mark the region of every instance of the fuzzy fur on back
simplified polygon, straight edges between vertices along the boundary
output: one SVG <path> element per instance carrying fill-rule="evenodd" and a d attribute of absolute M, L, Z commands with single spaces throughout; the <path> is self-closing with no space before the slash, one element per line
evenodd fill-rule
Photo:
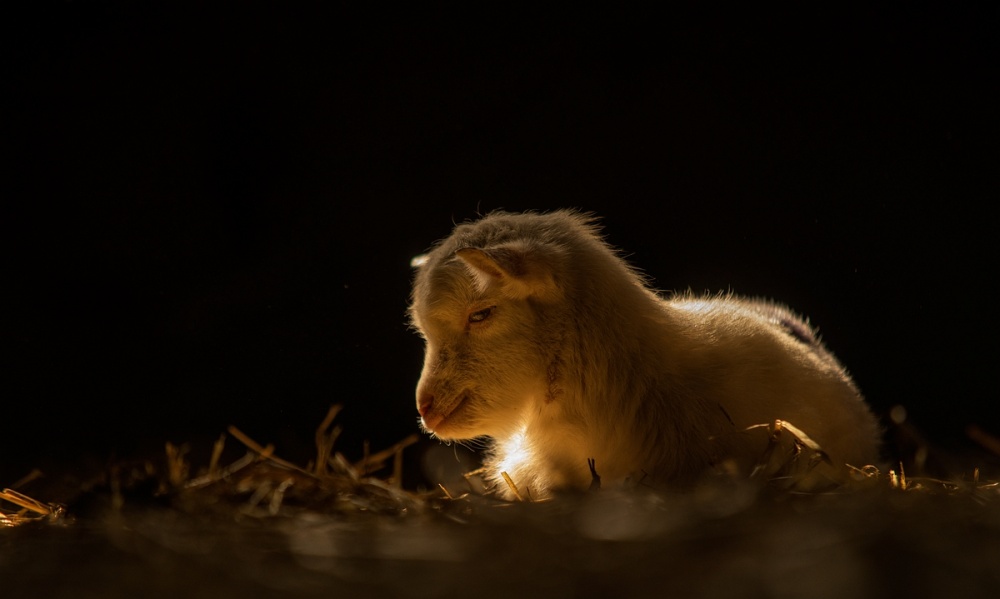
<path fill-rule="evenodd" d="M 592 458 L 605 485 L 636 479 L 652 485 L 686 485 L 726 459 L 749 468 L 767 448 L 767 433 L 747 428 L 784 419 L 808 434 L 830 457 L 834 467 L 819 475 L 828 481 L 843 477 L 843 464 L 864 465 L 875 461 L 879 434 L 876 423 L 847 373 L 804 320 L 779 304 L 731 296 L 699 297 L 688 294 L 665 299 L 652 292 L 644 280 L 600 237 L 593 218 L 570 210 L 545 214 L 497 212 L 458 227 L 432 249 L 416 274 L 410 311 L 413 324 L 426 340 L 425 363 L 416 394 L 423 429 L 442 440 L 493 439 L 487 465 L 496 479 L 504 472 L 536 498 L 560 489 L 587 489 L 593 479 L 587 461 Z"/>

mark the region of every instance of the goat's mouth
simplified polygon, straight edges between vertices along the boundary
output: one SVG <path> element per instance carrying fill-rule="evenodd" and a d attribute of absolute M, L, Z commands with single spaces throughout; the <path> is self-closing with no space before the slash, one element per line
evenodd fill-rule
<path fill-rule="evenodd" d="M 421 421 L 423 427 L 427 432 L 441 434 L 443 430 L 464 406 L 471 395 L 466 391 L 442 410 L 440 410 L 435 406 L 422 416 Z"/>

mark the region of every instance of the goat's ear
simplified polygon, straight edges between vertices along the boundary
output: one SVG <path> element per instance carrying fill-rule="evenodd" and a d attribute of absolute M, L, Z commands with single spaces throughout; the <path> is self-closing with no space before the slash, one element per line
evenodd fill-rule
<path fill-rule="evenodd" d="M 554 299 L 560 294 L 554 273 L 560 252 L 549 246 L 529 244 L 524 242 L 513 242 L 490 248 L 465 248 L 456 251 L 456 255 L 465 263 L 481 288 L 498 284 L 503 294 L 515 299 L 534 297 L 541 299 Z"/>

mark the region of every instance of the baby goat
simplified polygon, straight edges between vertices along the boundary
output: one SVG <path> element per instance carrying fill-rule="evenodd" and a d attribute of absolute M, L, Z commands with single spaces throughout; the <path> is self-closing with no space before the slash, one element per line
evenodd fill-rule
<path fill-rule="evenodd" d="M 770 442 L 765 428 L 753 426 L 785 420 L 818 444 L 830 460 L 808 471 L 809 485 L 843 479 L 845 462 L 860 467 L 877 459 L 879 428 L 846 371 L 823 345 L 809 325 L 780 304 L 730 296 L 660 298 L 599 235 L 593 219 L 571 210 L 544 214 L 495 212 L 475 222 L 462 224 L 431 250 L 416 274 L 410 310 L 412 321 L 426 341 L 426 355 L 415 399 L 423 428 L 441 440 L 493 439 L 486 466 L 496 482 L 504 471 L 516 484 L 537 499 L 559 489 L 586 489 L 592 484 L 591 458 L 605 485 L 631 480 L 653 485 L 689 485 L 710 468 L 726 462 L 749 468 L 758 462 Z"/>

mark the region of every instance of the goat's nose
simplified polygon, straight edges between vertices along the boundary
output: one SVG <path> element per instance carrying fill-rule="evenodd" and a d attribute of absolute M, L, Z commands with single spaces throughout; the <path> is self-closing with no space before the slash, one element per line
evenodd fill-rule
<path fill-rule="evenodd" d="M 424 391 L 418 392 L 417 405 L 418 412 L 422 418 L 428 411 L 433 407 L 434 397 L 431 393 Z"/>

